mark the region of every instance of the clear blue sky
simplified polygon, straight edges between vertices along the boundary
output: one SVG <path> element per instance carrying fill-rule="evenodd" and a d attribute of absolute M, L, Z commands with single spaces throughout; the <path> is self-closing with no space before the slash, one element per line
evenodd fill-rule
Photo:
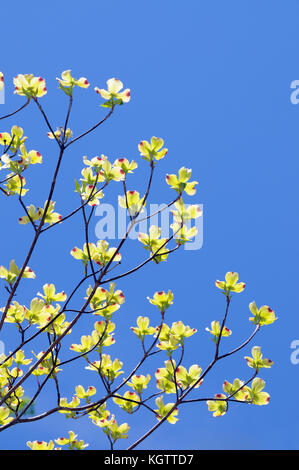
<path fill-rule="evenodd" d="M 23 102 L 21 97 L 13 96 L 12 78 L 18 73 L 34 73 L 47 78 L 48 95 L 41 100 L 54 126 L 62 124 L 67 100 L 54 80 L 64 70 L 70 68 L 76 77 L 86 76 L 93 86 L 87 91 L 77 89 L 70 126 L 76 134 L 93 124 L 105 112 L 92 89 L 95 85 L 102 87 L 108 78 L 119 77 L 132 92 L 132 102 L 120 108 L 112 119 L 96 133 L 70 148 L 66 155 L 55 196 L 58 211 L 64 214 L 79 203 L 73 191 L 73 179 L 79 176 L 83 155 L 93 156 L 103 152 L 113 159 L 122 155 L 140 162 L 140 176 L 130 184 L 141 191 L 148 168 L 138 157 L 138 141 L 156 135 L 164 138 L 170 153 L 159 165 L 153 188 L 152 202 L 168 202 L 173 194 L 164 182 L 165 173 L 174 172 L 183 165 L 192 168 L 194 177 L 200 184 L 193 202 L 204 204 L 204 246 L 200 251 L 179 251 L 166 264 L 148 266 L 140 273 L 118 283 L 128 300 L 118 313 L 117 344 L 108 352 L 123 359 L 127 371 L 135 364 L 137 341 L 128 330 L 138 315 L 147 314 L 157 323 L 158 315 L 145 299 L 157 290 L 173 289 L 175 302 L 168 314 L 168 321 L 181 320 L 200 331 L 188 341 L 185 364 L 207 365 L 213 353 L 213 344 L 203 329 L 224 313 L 224 298 L 214 286 L 215 279 L 222 279 L 227 270 L 238 271 L 247 285 L 245 292 L 233 299 L 230 322 L 234 335 L 224 343 L 227 349 L 237 346 L 251 333 L 248 305 L 254 299 L 258 305 L 269 304 L 280 319 L 273 325 L 263 328 L 253 344 L 262 346 L 265 355 L 275 362 L 274 368 L 260 373 L 272 398 L 268 407 L 233 405 L 225 417 L 214 419 L 203 404 L 181 407 L 178 425 L 165 424 L 139 447 L 145 449 L 299 449 L 297 397 L 299 368 L 290 363 L 290 342 L 299 337 L 298 318 L 298 233 L 299 107 L 290 103 L 290 83 L 299 78 L 299 6 L 297 1 L 215 0 L 106 2 L 86 0 L 82 3 L 53 1 L 47 4 L 28 0 L 25 5 L 18 1 L 2 5 L 1 43 L 2 55 L 0 66 L 6 77 L 6 102 L 0 109 L 1 115 L 14 109 Z M 45 282 L 55 282 L 59 290 L 70 291 L 74 281 L 80 277 L 80 265 L 68 254 L 72 247 L 84 243 L 80 213 L 75 219 L 50 231 L 41 240 L 30 264 L 37 274 L 36 280 L 22 282 L 18 298 L 23 304 L 32 298 Z M 43 205 L 47 191 L 47 180 L 54 167 L 57 151 L 55 144 L 47 139 L 44 123 L 33 104 L 14 119 L 1 123 L 1 131 L 9 130 L 12 124 L 22 125 L 31 145 L 44 155 L 44 166 L 31 169 L 27 179 L 30 190 L 24 201 Z M 105 435 L 87 420 L 72 421 L 53 416 L 31 425 L 15 427 L 0 435 L 0 449 L 25 448 L 25 440 L 50 440 L 72 429 L 94 449 L 106 447 Z M 19 226 L 16 219 L 22 214 L 16 198 L 7 201 L 2 196 L 1 264 L 6 265 L 12 257 L 20 265 L 32 236 L 30 226 Z M 224 379 L 247 378 L 251 373 L 242 357 L 251 351 L 249 346 L 237 356 L 219 364 L 197 394 L 219 393 Z M 62 395 L 71 398 L 76 384 L 100 386 L 95 375 L 78 362 L 75 368 L 66 369 Z M 129 441 L 119 443 L 124 448 L 153 424 L 152 416 L 143 413 L 133 416 Z M 131 266 L 141 259 L 142 249 L 131 242 L 128 246 Z M 93 318 L 74 331 L 76 341 L 91 330 Z M 38 412 L 52 404 L 52 391 L 42 395 Z M 10 348 L 13 344 L 13 325 L 6 328 Z M 118 188 L 115 183 L 113 191 L 106 191 L 115 202 Z M 7 294 L 2 287 L 1 296 L 3 305 Z M 128 416 L 118 411 L 119 422 Z M 158 361 L 154 362 L 145 371 L 154 370 Z M 92 238 L 97 220 L 93 217 Z"/>

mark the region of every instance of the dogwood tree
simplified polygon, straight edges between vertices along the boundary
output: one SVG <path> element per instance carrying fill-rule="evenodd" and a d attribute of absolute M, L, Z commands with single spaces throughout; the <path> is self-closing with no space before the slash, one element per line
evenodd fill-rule
<path fill-rule="evenodd" d="M 197 182 L 192 180 L 192 169 L 181 167 L 177 173 L 164 176 L 165 182 L 169 187 L 169 203 L 156 212 L 160 213 L 167 208 L 172 208 L 171 235 L 162 238 L 160 226 L 151 225 L 147 233 L 140 232 L 136 242 L 145 248 L 145 259 L 125 272 L 121 271 L 121 259 L 126 256 L 125 245 L 131 231 L 141 220 L 150 220 L 152 215 L 142 216 L 151 191 L 153 175 L 159 172 L 159 161 L 166 157 L 167 151 L 160 136 L 139 142 L 136 161 L 123 158 L 110 159 L 104 155 L 83 157 L 81 176 L 74 174 L 75 184 L 69 191 L 77 191 L 78 205 L 65 214 L 59 213 L 59 201 L 52 200 L 65 153 L 80 140 L 97 131 L 121 106 L 130 101 L 131 93 L 117 78 L 108 79 L 106 88 L 93 88 L 107 112 L 98 122 L 75 136 L 69 125 L 74 98 L 79 88 L 86 93 L 91 85 L 84 76 L 76 80 L 68 69 L 57 80 L 60 91 L 68 101 L 66 115 L 55 129 L 41 103 L 47 92 L 45 79 L 29 74 L 20 74 L 13 79 L 15 94 L 26 100 L 19 108 L 1 118 L 0 144 L 2 148 L 0 189 L 4 214 L 6 197 L 14 197 L 22 212 L 18 219 L 21 238 L 23 230 L 32 230 L 32 242 L 22 261 L 14 260 L 13 246 L 6 244 L 11 253 L 10 265 L 0 267 L 0 276 L 7 294 L 1 309 L 0 325 L 1 337 L 10 351 L 0 356 L 0 432 L 23 423 L 33 423 L 54 414 L 63 414 L 70 419 L 78 419 L 87 415 L 91 423 L 107 436 L 108 447 L 112 449 L 119 439 L 127 439 L 130 435 L 130 416 L 143 408 L 152 416 L 153 424 L 138 440 L 129 444 L 128 449 L 134 449 L 166 421 L 172 425 L 178 422 L 181 405 L 204 402 L 214 418 L 228 413 L 230 403 L 235 402 L 250 405 L 268 405 L 269 399 L 264 380 L 258 376 L 261 368 L 270 368 L 274 362 L 264 357 L 259 346 L 253 346 L 250 356 L 245 356 L 249 369 L 248 377 L 235 378 L 230 382 L 223 376 L 223 385 L 213 397 L 201 394 L 201 386 L 217 362 L 238 353 L 252 341 L 260 329 L 276 321 L 275 312 L 267 305 L 257 307 L 254 301 L 249 306 L 253 329 L 246 340 L 233 350 L 222 350 L 222 344 L 232 333 L 228 326 L 232 296 L 241 294 L 246 288 L 236 272 L 227 272 L 223 281 L 216 280 L 216 287 L 223 293 L 224 305 L 223 319 L 213 319 L 206 329 L 215 345 L 215 353 L 208 364 L 196 364 L 185 360 L 185 351 L 188 346 L 188 339 L 197 333 L 196 325 L 189 326 L 175 316 L 174 296 L 170 290 L 152 293 L 149 280 L 148 287 L 148 301 L 158 313 L 160 319 L 158 324 L 136 312 L 137 319 L 132 318 L 132 330 L 122 334 L 130 335 L 133 357 L 139 346 L 140 356 L 132 370 L 128 370 L 121 357 L 115 357 L 113 350 L 117 328 L 119 311 L 124 308 L 125 296 L 121 288 L 121 280 L 151 263 L 153 271 L 196 235 L 196 227 L 190 227 L 189 222 L 201 216 L 199 205 L 186 204 L 185 197 L 195 195 Z M 84 246 L 73 246 L 70 235 L 69 255 L 81 268 L 82 276 L 70 292 L 57 291 L 53 279 L 43 285 L 28 304 L 23 304 L 17 289 L 24 279 L 38 279 L 38 266 L 31 267 L 31 256 L 36 251 L 38 240 L 79 212 L 83 215 L 82 229 L 85 240 Z M 51 139 L 57 150 L 57 158 L 50 180 L 47 201 L 32 201 L 26 179 L 32 166 L 43 164 L 42 150 L 33 149 L 22 127 L 6 123 L 27 106 L 36 106 L 48 128 L 47 138 Z M 107 240 L 93 240 L 89 233 L 90 223 L 95 210 L 105 197 L 105 188 L 115 183 L 119 186 L 118 204 L 127 211 L 129 222 L 124 237 L 114 246 L 110 246 Z M 71 430 L 65 437 L 54 436 L 50 442 L 44 442 L 38 437 L 26 443 L 31 450 L 83 449 L 89 446 Z M 74 396 L 63 396 L 64 369 L 73 367 L 85 369 L 90 378 L 90 386 L 85 388 L 80 384 L 74 383 Z M 89 318 L 89 327 L 78 344 L 65 345 L 65 339 L 82 320 L 83 316 Z M 140 164 L 148 165 L 149 175 L 142 195 L 134 188 L 134 177 Z M 39 399 L 52 381 L 55 385 L 55 406 L 40 410 Z M 124 410 L 128 416 L 128 422 L 121 422 L 111 408 Z M 26 385 L 32 377 L 35 381 L 35 392 L 29 396 Z M 9 347 L 7 336 L 8 329 L 14 329 L 14 346 Z M 159 357 L 160 367 L 153 371 L 150 360 L 153 355 Z M 41 350 L 35 350 L 37 337 L 46 346 Z M 3 74 L 0 73 L 0 91 L 4 86 Z M 85 290 L 85 296 L 78 295 L 83 285 Z"/>

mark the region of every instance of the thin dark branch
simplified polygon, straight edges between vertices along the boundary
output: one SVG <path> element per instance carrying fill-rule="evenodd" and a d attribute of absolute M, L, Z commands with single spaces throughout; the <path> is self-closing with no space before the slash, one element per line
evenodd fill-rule
<path fill-rule="evenodd" d="M 1 120 L 8 118 L 16 114 L 23 109 L 29 104 L 30 100 L 31 99 L 27 99 L 27 100 L 24 105 L 23 105 L 11 113 L 4 116 L 1 116 L 0 119 Z"/>
<path fill-rule="evenodd" d="M 49 121 L 47 116 L 37 98 L 33 98 L 43 116 L 46 123 L 51 133 L 55 139 L 58 145 L 61 149 L 64 148 L 63 144 L 61 143 L 55 134 L 53 129 Z"/>
<path fill-rule="evenodd" d="M 110 110 L 108 114 L 100 121 L 89 129 L 70 141 L 70 142 L 65 145 L 65 148 L 68 148 L 69 146 L 85 136 L 97 128 L 107 120 L 112 114 L 114 110 L 114 105 Z"/>

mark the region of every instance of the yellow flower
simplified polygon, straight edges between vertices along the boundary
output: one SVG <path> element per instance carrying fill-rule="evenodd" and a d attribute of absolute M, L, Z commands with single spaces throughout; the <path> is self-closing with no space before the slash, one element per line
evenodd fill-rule
<path fill-rule="evenodd" d="M 8 424 L 14 418 L 10 417 L 9 418 L 10 412 L 10 410 L 8 408 L 4 407 L 0 407 L 0 426 Z"/>
<path fill-rule="evenodd" d="M 145 204 L 144 203 L 144 197 L 140 197 L 140 195 L 138 191 L 134 190 L 128 190 L 125 196 L 118 196 L 118 200 L 119 206 L 123 208 L 128 210 L 131 215 L 134 215 L 139 212 L 143 212 L 144 210 L 143 208 Z"/>
<path fill-rule="evenodd" d="M 157 419 L 160 420 L 169 413 L 169 411 L 173 408 L 174 404 L 175 403 L 172 403 L 164 404 L 162 395 L 155 400 L 158 409 L 155 409 Z M 178 420 L 177 416 L 178 414 L 178 409 L 175 408 L 172 412 L 167 418 L 167 421 L 172 424 L 175 424 Z"/>
<path fill-rule="evenodd" d="M 4 87 L 4 77 L 2 72 L 0 72 L 0 92 Z"/>
<path fill-rule="evenodd" d="M 123 87 L 123 83 L 119 80 L 115 78 L 111 78 L 106 82 L 107 84 L 107 90 L 96 87 L 95 88 L 96 93 L 100 94 L 104 99 L 108 101 L 112 100 L 118 100 L 120 101 L 113 104 L 119 104 L 126 103 L 130 101 L 130 89 L 125 89 L 124 91 L 120 92 L 120 91 Z"/>
<path fill-rule="evenodd" d="M 192 170 L 184 167 L 181 167 L 178 173 L 178 177 L 174 174 L 167 174 L 166 177 L 166 183 L 170 186 L 181 195 L 184 191 L 185 191 L 187 195 L 192 196 L 196 193 L 195 185 L 199 184 L 196 181 L 188 182 L 192 175 Z"/>
<path fill-rule="evenodd" d="M 159 160 L 163 158 L 167 154 L 168 150 L 167 148 L 162 148 L 164 144 L 164 139 L 153 136 L 150 143 L 148 141 L 144 140 L 139 143 L 138 148 L 142 157 L 147 161 Z"/>
<path fill-rule="evenodd" d="M 217 280 L 215 284 L 217 285 L 215 286 L 227 293 L 233 292 L 240 293 L 245 289 L 245 283 L 241 282 L 237 282 L 239 278 L 239 277 L 238 273 L 234 272 L 227 272 L 225 276 L 225 281 L 221 281 Z"/>
<path fill-rule="evenodd" d="M 226 399 L 227 398 L 225 394 L 216 394 L 215 396 L 216 400 L 215 401 L 211 400 L 206 401 L 208 408 L 209 412 L 213 412 L 213 416 L 215 417 L 219 417 L 224 415 L 227 411 L 228 407 Z"/>
<path fill-rule="evenodd" d="M 40 77 L 36 77 L 32 74 L 20 74 L 12 80 L 15 86 L 15 93 L 21 96 L 25 96 L 29 99 L 33 97 L 40 97 L 44 96 L 47 92 L 46 83 L 44 79 Z"/>
<path fill-rule="evenodd" d="M 58 81 L 60 86 L 59 86 L 66 94 L 71 95 L 74 86 L 78 86 L 82 88 L 88 88 L 90 84 L 89 84 L 88 80 L 84 77 L 82 77 L 78 79 L 73 78 L 71 74 L 71 70 L 67 70 L 61 73 L 61 79 L 57 78 Z"/>
<path fill-rule="evenodd" d="M 268 325 L 274 322 L 277 318 L 275 315 L 275 313 L 268 305 L 264 305 L 259 308 L 257 307 L 255 302 L 251 302 L 249 305 L 249 308 L 251 312 L 254 316 L 249 318 L 250 321 L 257 325 Z"/>
<path fill-rule="evenodd" d="M 173 302 L 173 296 L 174 298 L 172 291 L 169 290 L 168 293 L 167 293 L 163 291 L 156 292 L 153 297 L 153 299 L 147 297 L 150 303 L 157 306 L 161 312 L 164 311 L 169 308 L 169 307 Z"/>
<path fill-rule="evenodd" d="M 53 441 L 49 441 L 49 443 L 48 443 L 44 441 L 27 441 L 27 446 L 32 450 L 52 450 L 54 449 L 54 445 Z"/>

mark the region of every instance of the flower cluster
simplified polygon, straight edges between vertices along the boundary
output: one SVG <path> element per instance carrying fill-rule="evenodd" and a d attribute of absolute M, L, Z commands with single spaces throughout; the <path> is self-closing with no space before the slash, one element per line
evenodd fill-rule
<path fill-rule="evenodd" d="M 19 349 L 14 356 L 7 357 L 3 354 L 0 354 L 0 399 L 6 396 L 12 386 L 24 373 L 21 367 L 30 365 L 33 359 L 29 358 L 25 358 L 25 354 L 23 350 Z M 27 404 L 28 400 L 24 395 L 24 390 L 22 386 L 17 386 L 13 394 L 11 394 L 5 401 L 4 405 L 0 407 L 0 425 L 4 426 L 10 422 L 18 411 L 20 409 Z"/>
<path fill-rule="evenodd" d="M 60 311 L 60 305 L 57 303 L 54 307 L 53 302 L 64 302 L 68 297 L 64 291 L 56 293 L 56 289 L 54 284 L 45 284 L 43 287 L 43 293 L 38 292 L 38 296 L 43 298 L 36 297 L 31 300 L 29 308 L 25 306 L 20 305 L 17 301 L 13 301 L 9 306 L 5 320 L 5 322 L 15 324 L 19 328 L 25 319 L 29 325 L 36 325 L 39 329 L 43 328 L 49 335 L 61 335 L 70 324 L 66 320 L 66 315 Z M 68 334 L 72 331 L 69 329 Z M 5 311 L 2 307 L 1 311 Z"/>
<path fill-rule="evenodd" d="M 186 223 L 190 222 L 191 220 L 196 219 L 202 215 L 202 211 L 198 205 L 190 205 L 186 206 L 180 196 L 179 200 L 174 203 L 176 209 L 171 211 L 173 216 L 173 223 L 169 226 L 172 228 L 175 240 L 178 245 L 182 245 L 191 240 L 196 235 L 198 231 L 195 226 L 189 227 Z"/>
<path fill-rule="evenodd" d="M 191 337 L 193 335 L 198 331 L 194 328 L 187 327 L 182 321 L 178 321 L 171 324 L 173 325 L 170 327 L 165 323 L 163 323 L 161 328 L 157 327 L 157 334 L 159 338 L 159 343 L 158 341 L 157 346 L 160 350 L 164 350 L 171 355 L 172 351 L 176 350 L 180 346 L 184 345 L 185 338 Z"/>
<path fill-rule="evenodd" d="M 184 366 L 180 365 L 176 367 L 176 362 L 173 360 L 166 360 L 164 368 L 158 368 L 155 374 L 156 380 L 156 384 L 157 388 L 161 390 L 167 394 L 174 393 L 179 389 L 182 391 L 194 385 L 194 388 L 198 388 L 202 383 L 200 379 L 202 369 L 196 364 L 191 365 L 188 371 Z"/>
<path fill-rule="evenodd" d="M 56 358 L 55 360 L 51 353 L 51 352 L 47 354 L 37 367 L 32 371 L 32 375 L 36 376 L 37 377 L 44 375 L 46 375 L 52 378 L 56 377 L 57 373 L 61 371 L 58 367 L 60 360 Z M 42 351 L 37 354 L 33 353 L 37 360 L 40 360 L 44 355 L 45 353 L 46 352 Z"/>
<path fill-rule="evenodd" d="M 19 175 L 15 175 L 14 173 L 9 173 L 6 178 L 6 182 L 4 186 L 5 187 L 5 191 L 8 196 L 11 196 L 17 194 L 20 196 L 23 196 L 29 191 L 23 187 L 26 185 L 26 181 L 24 177 Z"/>
<path fill-rule="evenodd" d="M 75 180 L 76 191 L 80 194 L 82 200 L 87 201 L 88 205 L 93 206 L 99 205 L 99 200 L 103 198 L 104 195 L 101 189 L 97 188 L 98 183 L 102 182 L 106 185 L 111 181 L 123 181 L 127 172 L 131 171 L 134 167 L 133 161 L 132 163 L 127 165 L 127 170 L 124 170 L 117 159 L 112 165 L 109 161 L 107 156 L 101 154 L 101 157 L 97 156 L 89 160 L 86 156 L 83 157 L 83 161 L 86 166 L 81 172 L 82 178 L 80 178 L 80 183 Z"/>
<path fill-rule="evenodd" d="M 165 246 L 167 242 L 167 238 L 161 238 L 161 228 L 153 225 L 149 229 L 149 234 L 139 232 L 138 236 L 138 240 L 143 244 L 145 249 L 150 251 L 151 255 L 155 255 L 153 258 L 154 262 L 158 264 L 162 261 L 166 261 L 167 259 L 169 250 Z"/>
<path fill-rule="evenodd" d="M 104 240 L 99 240 L 96 244 L 92 243 L 84 244 L 82 249 L 75 247 L 71 250 L 71 254 L 74 258 L 83 262 L 84 266 L 86 266 L 90 260 L 90 259 L 100 266 L 103 266 L 113 259 L 114 262 L 121 262 L 121 255 L 116 250 L 116 248 L 112 247 L 109 248 L 109 244 Z"/>
<path fill-rule="evenodd" d="M 25 213 L 19 220 L 21 225 L 32 224 L 35 234 L 27 259 L 28 263 L 45 224 L 52 226 L 65 220 L 82 209 L 85 223 L 85 242 L 81 248 L 75 246 L 70 252 L 73 258 L 82 262 L 84 274 L 68 299 L 66 293 L 57 289 L 53 283 L 46 283 L 27 305 L 19 304 L 16 290 L 20 277 L 35 279 L 35 273 L 25 264 L 21 269 L 12 260 L 8 268 L 0 265 L 0 278 L 5 280 L 9 298 L 6 306 L 0 309 L 6 324 L 14 324 L 21 337 L 20 346 L 14 351 L 0 356 L 0 426 L 7 426 L 14 419 L 19 423 L 20 411 L 34 413 L 33 403 L 46 382 L 51 378 L 57 393 L 56 410 L 67 418 L 76 419 L 85 415 L 108 437 L 111 448 L 118 439 L 126 439 L 130 428 L 127 423 L 118 424 L 115 416 L 107 408 L 109 400 L 121 410 L 131 415 L 143 407 L 151 411 L 159 421 L 166 420 L 172 424 L 178 422 L 178 406 L 189 401 L 207 401 L 208 410 L 216 417 L 224 415 L 231 401 L 266 406 L 271 398 L 265 390 L 265 381 L 256 376 L 261 369 L 270 368 L 274 362 L 264 357 L 259 346 L 254 346 L 245 360 L 254 373 L 249 380 L 224 381 L 221 392 L 209 399 L 184 400 L 190 391 L 201 386 L 209 371 L 219 359 L 229 356 L 245 347 L 263 325 L 271 324 L 277 319 L 274 312 L 267 304 L 258 308 L 254 301 L 248 306 L 252 315 L 249 319 L 255 326 L 254 332 L 242 345 L 222 355 L 218 354 L 222 337 L 229 337 L 233 332 L 226 326 L 232 294 L 241 292 L 246 288 L 236 272 L 227 272 L 223 281 L 216 280 L 216 285 L 225 296 L 226 308 L 222 323 L 215 319 L 207 329 L 216 345 L 215 357 L 205 371 L 196 363 L 186 363 L 185 342 L 198 331 L 182 321 L 165 322 L 166 312 L 173 303 L 173 291 L 157 291 L 147 300 L 158 309 L 160 321 L 158 326 L 152 324 L 147 316 L 138 315 L 137 324 L 130 328 L 140 341 L 143 355 L 131 373 L 124 375 L 126 369 L 121 359 L 106 350 L 115 344 L 116 314 L 125 301 L 124 293 L 104 276 L 123 261 L 121 254 L 104 239 L 93 243 L 88 241 L 89 225 L 94 209 L 104 196 L 103 190 L 113 181 L 119 182 L 123 192 L 118 198 L 119 206 L 127 210 L 130 220 L 126 237 L 135 224 L 149 217 L 140 218 L 149 196 L 155 166 L 168 152 L 161 137 L 152 137 L 148 140 L 141 140 L 138 145 L 139 154 L 150 166 L 150 177 L 144 196 L 136 190 L 127 190 L 127 180 L 138 166 L 135 160 L 117 158 L 113 161 L 103 154 L 91 157 L 84 155 L 82 172 L 75 184 L 75 191 L 80 197 L 80 206 L 64 217 L 55 211 L 55 202 L 51 200 L 64 150 L 71 144 L 93 131 L 111 115 L 115 107 L 130 102 L 131 96 L 130 89 L 124 87 L 120 80 L 112 78 L 107 81 L 107 89 L 93 88 L 104 100 L 103 107 L 109 108 L 108 114 L 96 124 L 73 139 L 73 132 L 68 126 L 75 87 L 88 89 L 90 85 L 86 77 L 74 78 L 69 70 L 65 70 L 57 80 L 60 88 L 70 99 L 65 126 L 52 128 L 38 99 L 47 94 L 45 79 L 31 74 L 19 74 L 14 79 L 15 93 L 28 99 L 26 103 L 8 116 L 14 115 L 32 101 L 36 103 L 48 126 L 47 137 L 59 144 L 60 151 L 49 198 L 42 207 L 31 204 L 26 207 L 21 198 L 28 192 L 23 174 L 32 165 L 40 165 L 44 159 L 40 152 L 31 148 L 21 127 L 13 126 L 10 131 L 0 132 L 0 145 L 4 148 L 0 160 L 0 169 L 9 171 L 2 183 L 1 190 L 6 196 L 19 195 L 19 201 Z M 203 214 L 197 204 L 186 205 L 182 195 L 195 196 L 197 181 L 191 181 L 192 170 L 183 166 L 178 170 L 178 174 L 166 174 L 166 182 L 175 192 L 175 199 L 166 206 L 172 208 L 172 236 L 165 238 L 159 225 L 151 225 L 147 233 L 139 232 L 138 239 L 150 257 L 134 268 L 115 276 L 111 280 L 125 277 L 134 272 L 152 259 L 157 264 L 167 261 L 171 253 L 192 239 L 197 233 L 197 228 L 191 223 Z M 87 371 L 93 371 L 106 392 L 104 396 L 92 385 L 76 385 L 73 398 L 61 397 L 58 380 L 63 366 L 77 359 L 85 361 Z M 27 446 L 33 450 L 82 450 L 89 446 L 72 431 L 68 435 L 48 441 L 28 441 Z M 90 325 L 91 315 L 97 316 L 92 328 L 68 345 L 74 355 L 69 360 L 58 356 L 65 336 L 70 334 L 79 317 Z M 32 351 L 32 358 L 23 347 L 42 332 L 50 347 L 44 351 Z M 151 375 L 140 370 L 148 356 L 165 356 L 161 366 Z M 95 282 L 87 287 L 82 309 L 73 311 L 69 304 L 83 287 L 85 281 L 91 277 Z M 28 376 L 33 376 L 38 388 L 32 399 L 26 397 L 23 386 Z M 176 395 L 172 403 L 163 402 L 170 393 Z M 0 92 L 4 86 L 4 75 L 0 71 Z M 172 239 L 175 245 L 172 250 L 168 244 Z M 34 327 L 39 331 L 30 335 Z M 153 215 L 160 214 L 162 208 Z M 155 404 L 149 405 L 154 398 Z"/>
<path fill-rule="evenodd" d="M 78 352 L 81 354 L 85 354 L 94 349 L 99 352 L 101 352 L 103 347 L 108 347 L 115 343 L 115 340 L 113 336 L 113 332 L 115 328 L 115 324 L 110 321 L 99 321 L 94 323 L 94 329 L 90 335 L 81 336 L 81 344 L 72 344 L 70 347 L 71 351 Z"/>
<path fill-rule="evenodd" d="M 60 141 L 60 140 L 62 136 L 65 140 L 64 144 L 65 143 L 66 143 L 68 139 L 72 139 L 73 135 L 73 133 L 71 129 L 70 128 L 66 128 L 65 132 L 63 127 L 57 127 L 56 131 L 52 132 L 48 132 L 47 135 L 50 140 L 56 140 Z"/>
<path fill-rule="evenodd" d="M 46 84 L 44 79 L 40 77 L 36 77 L 32 74 L 20 74 L 12 80 L 14 84 L 15 88 L 14 93 L 21 96 L 25 96 L 29 99 L 34 98 L 38 98 L 44 96 L 47 92 Z"/>
<path fill-rule="evenodd" d="M 72 431 L 68 431 L 69 437 L 60 437 L 54 440 L 58 446 L 65 446 L 69 450 L 81 450 L 85 449 L 89 445 L 82 440 L 77 440 L 77 435 Z M 36 441 L 27 441 L 27 446 L 32 450 L 48 450 L 46 451 L 53 450 L 61 450 L 61 447 L 54 447 L 55 445 L 51 439 L 49 442 L 44 441 L 40 441 L 34 440 Z"/>
<path fill-rule="evenodd" d="M 217 394 L 215 396 L 215 400 L 208 400 L 207 402 L 208 410 L 212 412 L 214 417 L 218 417 L 222 416 L 227 412 L 229 399 L 232 397 L 238 401 L 246 402 L 257 405 L 267 405 L 270 399 L 270 395 L 266 392 L 263 391 L 265 385 L 265 381 L 260 378 L 255 377 L 252 382 L 251 387 L 247 385 L 242 385 L 245 383 L 236 378 L 232 384 L 226 381 L 224 382 L 223 389 L 225 393 Z"/>
<path fill-rule="evenodd" d="M 16 266 L 14 259 L 10 263 L 10 264 L 8 269 L 3 266 L 0 266 L 0 278 L 5 279 L 7 283 L 11 286 L 13 285 L 16 279 L 22 270 Z M 36 276 L 32 269 L 27 266 L 24 270 L 22 274 L 22 278 L 25 278 L 34 279 Z"/>
<path fill-rule="evenodd" d="M 94 314 L 103 316 L 106 318 L 110 319 L 113 313 L 119 309 L 121 305 L 125 302 L 125 297 L 123 293 L 120 289 L 115 289 L 116 285 L 111 282 L 109 286 L 109 290 L 102 287 L 98 287 L 91 297 L 90 304 L 91 308 L 94 310 Z M 90 285 L 86 292 L 87 296 L 86 299 L 89 298 L 93 290 Z"/>
<path fill-rule="evenodd" d="M 26 207 L 28 215 L 19 218 L 19 223 L 25 225 L 29 223 L 30 221 L 34 222 L 43 218 L 45 210 L 47 205 L 47 201 L 46 201 L 43 208 L 39 207 L 36 209 L 34 205 L 30 204 L 32 205 Z M 61 221 L 62 217 L 60 213 L 54 212 L 55 204 L 54 200 L 49 202 L 47 210 L 44 220 L 44 223 L 48 223 L 50 225 Z"/>
<path fill-rule="evenodd" d="M 110 415 L 112 416 L 108 419 L 109 418 L 102 418 L 95 416 L 91 416 L 93 424 L 94 424 L 102 429 L 104 433 L 108 436 L 109 440 L 114 444 L 118 439 L 128 439 L 128 433 L 130 428 L 128 424 L 124 423 L 120 425 L 118 425 L 114 415 Z"/>
<path fill-rule="evenodd" d="M 121 369 L 122 369 L 123 363 L 117 358 L 113 360 L 111 359 L 110 355 L 106 354 L 102 354 L 100 360 L 94 361 L 88 366 L 85 368 L 92 371 L 97 371 L 100 375 L 106 377 L 107 381 L 111 383 L 120 375 L 124 373 Z"/>
<path fill-rule="evenodd" d="M 3 148 L 9 148 L 9 149 L 12 153 L 13 154 L 17 154 L 16 153 L 21 146 L 27 139 L 27 137 L 22 135 L 24 132 L 22 128 L 18 126 L 12 126 L 10 134 L 9 132 L 1 132 L 0 135 L 0 145 L 5 147 Z"/>
<path fill-rule="evenodd" d="M 24 188 L 26 181 L 22 174 L 30 165 L 41 164 L 42 162 L 42 155 L 36 150 L 27 150 L 25 143 L 27 137 L 23 135 L 23 129 L 18 126 L 13 126 L 10 132 L 0 132 L 0 145 L 5 148 L 1 157 L 0 165 L 0 169 L 3 170 L 7 169 L 11 171 L 3 181 L 6 195 L 12 195 L 17 194 L 23 197 L 29 190 Z"/>
<path fill-rule="evenodd" d="M 116 396 L 118 397 L 113 398 L 114 403 L 116 403 L 122 409 L 128 413 L 131 414 L 138 405 L 139 401 L 140 403 L 140 399 L 139 397 L 136 393 L 131 391 L 126 391 L 123 396 L 119 395 Z"/>
<path fill-rule="evenodd" d="M 70 450 L 82 450 L 90 445 L 86 443 L 82 440 L 77 440 L 77 436 L 73 431 L 69 431 L 69 436 L 68 438 L 62 437 L 55 439 L 55 443 L 61 446 L 68 446 L 69 451 Z"/>

